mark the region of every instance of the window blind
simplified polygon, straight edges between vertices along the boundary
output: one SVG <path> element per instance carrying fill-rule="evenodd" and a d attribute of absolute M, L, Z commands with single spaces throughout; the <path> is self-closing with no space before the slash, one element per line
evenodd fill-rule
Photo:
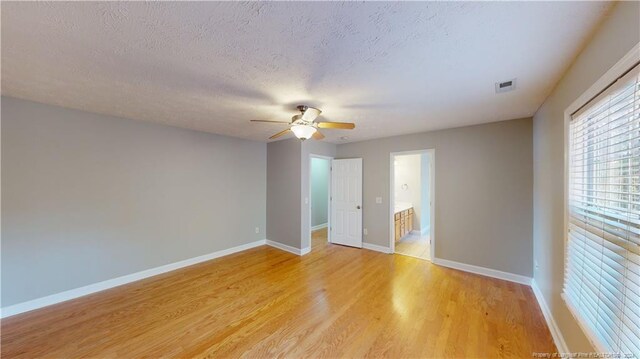
<path fill-rule="evenodd" d="M 569 150 L 568 239 L 566 250 L 564 293 L 565 301 L 598 349 L 640 359 L 640 65 L 634 68 L 572 116 L 569 126 Z"/>

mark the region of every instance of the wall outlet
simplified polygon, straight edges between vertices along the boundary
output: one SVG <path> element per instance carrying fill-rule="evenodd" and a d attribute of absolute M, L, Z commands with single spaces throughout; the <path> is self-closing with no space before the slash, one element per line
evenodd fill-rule
<path fill-rule="evenodd" d="M 537 271 L 539 269 L 539 265 L 537 261 L 538 260 L 534 260 L 534 267 Z"/>
<path fill-rule="evenodd" d="M 309 201 L 307 197 L 304 198 L 304 203 L 307 204 L 309 203 Z"/>
<path fill-rule="evenodd" d="M 259 227 L 255 227 L 255 233 L 258 234 L 260 230 Z"/>
<path fill-rule="evenodd" d="M 376 197 L 376 204 L 382 204 L 382 197 Z"/>
<path fill-rule="evenodd" d="M 363 230 L 363 233 L 365 236 L 368 235 L 368 231 L 365 227 Z"/>

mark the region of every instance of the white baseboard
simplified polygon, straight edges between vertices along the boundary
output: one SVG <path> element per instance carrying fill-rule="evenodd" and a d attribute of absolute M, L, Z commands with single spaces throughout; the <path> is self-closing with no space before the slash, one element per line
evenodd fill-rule
<path fill-rule="evenodd" d="M 161 274 L 192 265 L 239 252 L 266 244 L 266 239 L 257 241 L 226 249 L 203 255 L 134 273 L 66 291 L 9 306 L 0 309 L 0 318 L 4 318 L 29 311 L 77 298 L 133 282 Z"/>
<path fill-rule="evenodd" d="M 563 336 L 544 298 L 534 278 L 531 281 L 531 287 L 537 300 L 552 336 L 556 346 L 559 353 L 570 353 Z"/>
<path fill-rule="evenodd" d="M 0 319 L 70 300 L 147 278 L 189 266 L 264 245 L 268 245 L 297 255 L 304 255 L 312 251 L 310 247 L 299 249 L 276 242 L 264 239 L 223 250 L 150 269 L 74 289 L 1 308 L 0 309 Z M 560 331 L 542 294 L 534 279 L 528 277 L 472 265 L 457 262 L 433 257 L 432 262 L 438 265 L 473 273 L 514 282 L 531 286 L 551 333 L 559 353 L 569 353 L 568 348 Z M 367 243 L 363 243 L 363 248 L 388 254 L 392 251 L 387 247 Z"/>
<path fill-rule="evenodd" d="M 381 246 L 363 242 L 363 248 L 366 249 L 380 252 L 384 253 L 389 254 L 391 253 L 391 249 L 388 247 Z"/>
<path fill-rule="evenodd" d="M 328 226 L 328 223 L 322 223 L 324 224 L 315 225 L 317 226 L 312 226 L 311 229 L 313 231 L 325 228 Z"/>
<path fill-rule="evenodd" d="M 277 242 L 266 239 L 266 244 L 270 246 L 287 252 L 301 256 L 310 252 L 311 248 L 310 247 L 302 249 L 297 248 Z"/>
<path fill-rule="evenodd" d="M 488 268 L 467 264 L 434 257 L 432 261 L 434 264 L 443 266 L 468 272 L 486 276 L 509 281 L 527 285 L 531 285 L 531 278 L 524 276 Z"/>

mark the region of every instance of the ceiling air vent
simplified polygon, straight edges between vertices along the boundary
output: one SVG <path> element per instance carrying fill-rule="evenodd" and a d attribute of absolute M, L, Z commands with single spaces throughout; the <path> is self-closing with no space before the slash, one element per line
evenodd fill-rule
<path fill-rule="evenodd" d="M 495 84 L 495 89 L 496 93 L 501 93 L 508 92 L 516 89 L 516 80 L 515 78 L 507 81 L 501 82 Z"/>

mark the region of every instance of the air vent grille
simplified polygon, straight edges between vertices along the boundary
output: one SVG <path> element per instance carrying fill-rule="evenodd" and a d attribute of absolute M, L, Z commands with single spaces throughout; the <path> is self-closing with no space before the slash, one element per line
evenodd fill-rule
<path fill-rule="evenodd" d="M 497 93 L 501 93 L 508 92 L 516 89 L 516 80 L 515 78 L 513 79 L 496 83 L 495 86 L 495 92 Z"/>

